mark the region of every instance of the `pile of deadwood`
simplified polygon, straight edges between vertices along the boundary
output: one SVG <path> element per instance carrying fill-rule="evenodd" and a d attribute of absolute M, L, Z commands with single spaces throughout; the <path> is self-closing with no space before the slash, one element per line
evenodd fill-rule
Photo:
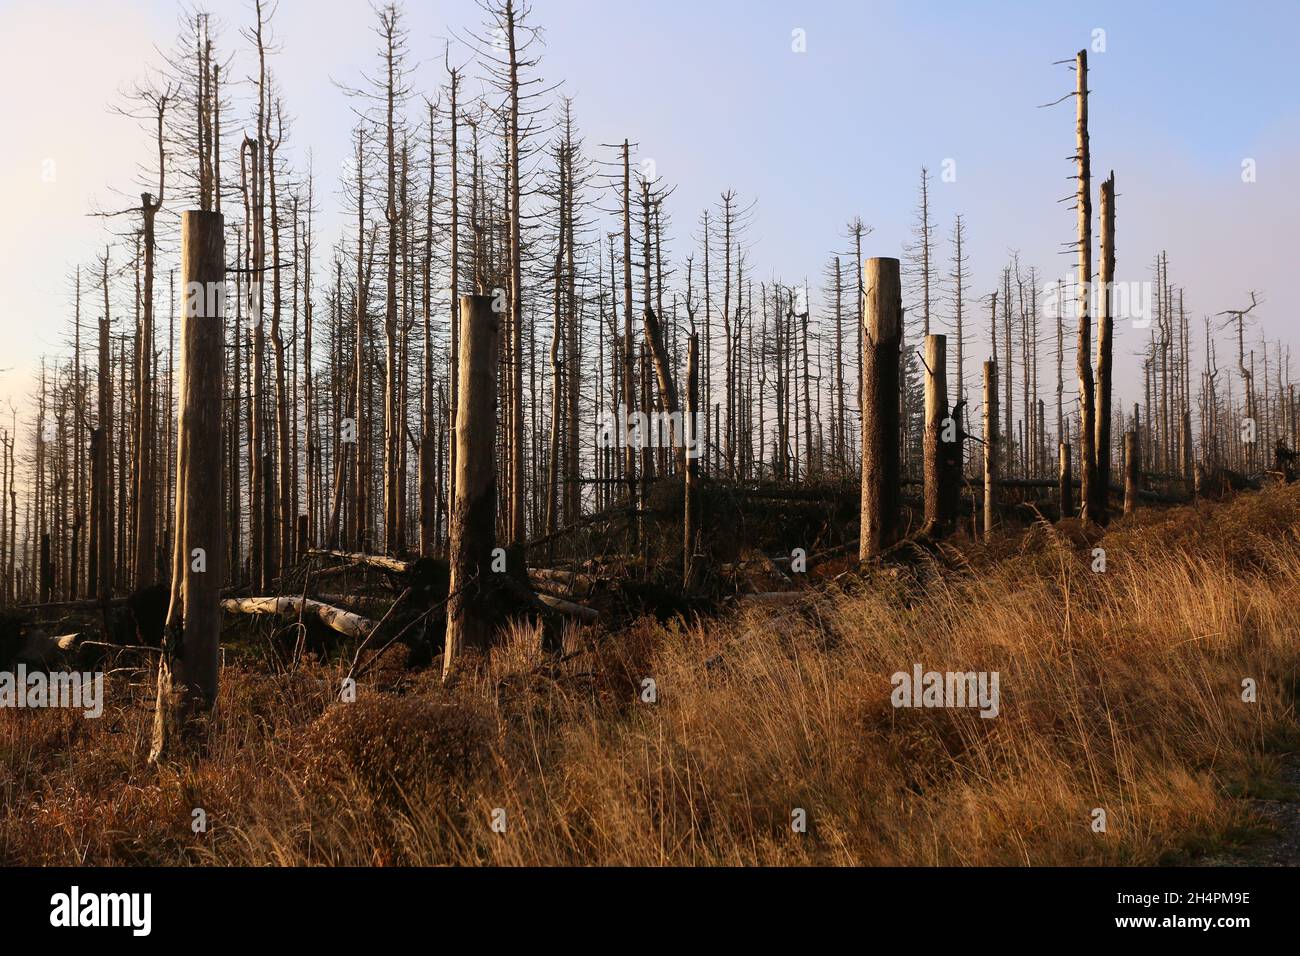
<path fill-rule="evenodd" d="M 857 486 L 843 481 L 817 486 L 784 483 L 713 482 L 704 480 L 701 491 L 704 519 L 692 562 L 699 568 L 689 589 L 683 587 L 680 542 L 680 484 L 653 489 L 642 512 L 620 507 L 583 519 L 582 526 L 530 543 L 529 558 L 566 567 L 531 567 L 498 593 L 502 619 L 518 616 L 541 622 L 549 644 L 571 624 L 613 631 L 646 614 L 664 620 L 679 616 L 708 615 L 735 604 L 778 605 L 801 603 L 818 584 L 856 568 Z M 429 665 L 442 652 L 450 574 L 445 559 L 407 558 L 333 550 L 310 550 L 281 577 L 277 594 L 251 594 L 246 587 L 225 592 L 221 606 L 228 615 L 273 619 L 277 651 L 288 658 L 344 648 L 358 661 L 379 655 L 396 642 L 407 646 L 409 666 Z M 32 668 L 87 667 L 101 662 L 110 652 L 126 650 L 148 655 L 160 647 L 168 597 L 166 587 L 157 585 L 121 598 L 30 605 L 0 613 L 0 669 L 21 662 Z M 1037 499 L 1054 481 L 1002 481 L 1021 500 L 999 502 L 1007 517 L 1032 520 L 1053 519 L 1050 496 Z M 1198 468 L 1195 495 L 1210 499 L 1261 486 L 1259 481 L 1222 468 Z M 914 530 L 877 562 L 889 566 L 909 565 L 936 555 L 936 546 Z M 576 547 L 571 539 L 565 551 L 583 550 L 589 557 L 557 561 L 552 540 L 577 537 L 580 531 L 591 532 Z M 1176 504 L 1189 499 L 1174 494 L 1145 491 L 1142 496 L 1153 503 Z M 640 516 L 641 547 L 626 546 Z M 905 512 L 917 513 L 919 503 L 904 495 Z M 967 485 L 968 509 L 975 511 L 978 498 Z M 651 556 L 646 528 L 659 536 Z"/>
<path fill-rule="evenodd" d="M 542 624 L 545 643 L 555 646 L 564 628 L 579 624 L 598 633 L 618 629 L 646 614 L 664 621 L 678 616 L 709 615 L 735 603 L 786 603 L 808 595 L 808 569 L 852 554 L 856 542 L 843 540 L 856 495 L 847 487 L 829 499 L 806 490 L 723 487 L 720 482 L 705 507 L 714 517 L 703 526 L 693 563 L 701 568 L 689 590 L 683 587 L 680 543 L 680 516 L 656 510 L 661 500 L 669 511 L 679 494 L 652 495 L 651 507 L 640 513 L 640 541 L 659 535 L 652 551 L 628 545 L 639 513 L 624 507 L 584 518 L 581 527 L 558 532 L 569 559 L 558 558 L 546 537 L 528 544 L 531 561 L 565 565 L 529 567 L 524 578 L 501 575 L 507 585 L 493 592 L 502 620 L 519 616 Z M 444 558 L 409 558 L 313 548 L 282 574 L 275 594 L 253 593 L 246 587 L 223 591 L 221 605 L 233 629 L 239 616 L 272 621 L 273 647 L 284 659 L 342 651 L 358 662 L 377 656 L 395 644 L 406 645 L 408 666 L 429 665 L 441 655 L 451 572 Z M 160 647 L 169 594 L 165 586 L 157 585 L 124 597 L 28 605 L 0 618 L 0 667 L 19 662 L 38 668 L 85 667 L 101 662 L 108 654 L 125 649 L 146 658 Z"/>

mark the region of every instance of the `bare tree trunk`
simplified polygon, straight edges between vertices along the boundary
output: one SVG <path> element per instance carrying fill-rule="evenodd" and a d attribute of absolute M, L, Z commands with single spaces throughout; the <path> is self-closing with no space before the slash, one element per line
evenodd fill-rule
<path fill-rule="evenodd" d="M 565 167 L 562 146 L 558 160 L 559 180 L 557 199 L 559 219 L 557 244 L 553 274 L 552 303 L 552 332 L 549 353 L 551 376 L 551 404 L 546 481 L 545 516 L 544 533 L 550 540 L 549 546 L 553 555 L 554 539 L 558 518 L 560 438 L 561 434 L 560 420 L 563 401 L 563 384 L 560 348 L 563 336 L 562 305 L 563 271 L 566 237 L 566 210 Z"/>
<path fill-rule="evenodd" d="M 695 537 L 697 533 L 697 494 L 699 437 L 696 427 L 696 417 L 698 406 L 698 335 L 693 331 L 688 340 L 686 375 L 687 395 L 687 409 L 683 419 L 683 434 L 682 441 L 685 451 L 683 524 L 683 589 L 689 593 L 694 583 L 694 569 Z"/>
<path fill-rule="evenodd" d="M 434 406 L 433 356 L 434 348 L 431 313 L 431 277 L 433 265 L 433 201 L 435 186 L 434 123 L 434 106 L 429 103 L 430 148 L 429 155 L 430 166 L 425 211 L 425 238 L 423 272 L 423 324 L 424 354 L 421 397 L 422 401 L 422 427 L 418 460 L 419 496 L 420 553 L 430 557 L 436 548 L 438 505 L 437 485 L 440 459 L 437 455 L 436 441 L 441 432 L 435 417 Z"/>
<path fill-rule="evenodd" d="M 1095 446 L 1096 428 L 1090 342 L 1091 328 L 1089 305 L 1092 277 L 1091 230 L 1090 163 L 1088 126 L 1087 50 L 1079 50 L 1076 59 L 1076 139 L 1078 174 L 1076 201 L 1078 229 L 1078 257 L 1079 309 L 1076 365 L 1079 384 L 1080 419 L 1079 425 L 1080 443 L 1081 516 L 1085 522 L 1095 520 L 1098 494 L 1097 457 Z"/>
<path fill-rule="evenodd" d="M 1124 440 L 1124 458 L 1125 472 L 1124 495 L 1124 512 L 1126 516 L 1132 514 L 1136 507 L 1140 478 L 1140 470 L 1138 436 L 1136 431 L 1130 430 L 1125 433 Z"/>
<path fill-rule="evenodd" d="M 863 296 L 864 306 L 862 361 L 862 453 L 860 559 L 865 560 L 880 553 L 896 541 L 900 516 L 899 407 L 902 316 L 900 264 L 895 258 L 871 258 L 866 261 Z"/>
<path fill-rule="evenodd" d="M 223 215 L 191 209 L 182 215 L 182 288 L 203 291 L 187 301 L 181 328 L 180 411 L 177 458 L 176 531 L 172 562 L 172 591 L 161 661 L 150 760 L 156 762 L 169 756 L 174 748 L 215 705 L 218 691 L 220 612 L 218 603 L 224 555 L 223 510 L 212 505 L 220 499 L 223 354 L 223 304 L 219 295 L 207 294 L 224 282 Z"/>
<path fill-rule="evenodd" d="M 450 588 L 442 679 L 447 680 L 459 665 L 463 651 L 485 652 L 490 643 L 492 623 L 490 603 L 484 600 L 487 576 L 492 574 L 492 553 L 495 545 L 496 497 L 495 449 L 497 372 L 500 326 L 490 296 L 466 295 L 461 300 L 460 356 L 456 440 L 458 446 L 455 500 L 450 519 Z"/>
<path fill-rule="evenodd" d="M 107 251 L 103 259 L 102 279 L 104 298 L 104 310 L 99 329 L 98 385 L 99 395 L 99 436 L 96 485 L 98 489 L 98 530 L 97 541 L 99 552 L 97 566 L 98 575 L 97 594 L 103 606 L 107 625 L 107 603 L 111 595 L 114 577 L 114 503 L 111 455 L 113 428 L 113 401 L 111 373 L 110 324 L 108 273 L 109 262 Z"/>
<path fill-rule="evenodd" d="M 1091 515 L 1100 523 L 1105 524 L 1108 518 L 1110 475 L 1112 364 L 1113 336 L 1112 295 L 1111 289 L 1114 278 L 1115 255 L 1114 244 L 1114 172 L 1100 186 L 1100 288 L 1098 322 L 1098 342 L 1096 388 L 1096 432 L 1095 453 L 1097 461 L 1093 487 L 1095 491 L 1090 508 Z"/>
<path fill-rule="evenodd" d="M 990 539 L 997 522 L 996 504 L 998 473 L 998 372 L 996 363 L 990 360 L 983 363 L 984 387 L 983 413 L 984 453 L 984 535 L 986 541 Z M 996 315 L 996 304 L 993 311 Z"/>
<path fill-rule="evenodd" d="M 354 419 L 350 437 L 353 445 L 353 506 L 349 544 L 359 551 L 369 551 L 368 530 L 369 460 L 366 445 L 369 437 L 368 414 L 365 404 L 366 390 L 365 359 L 369 271 L 366 267 L 365 240 L 365 180 L 364 173 L 363 130 L 358 127 L 356 159 L 357 213 L 356 287 L 354 291 L 355 309 L 354 368 L 353 374 L 354 402 Z"/>
<path fill-rule="evenodd" d="M 511 469 L 509 536 L 511 548 L 521 552 L 526 536 L 523 383 L 523 318 L 520 214 L 521 190 L 519 53 L 516 42 L 516 11 L 511 0 L 505 0 L 505 38 L 508 55 L 509 128 L 508 147 L 510 208 L 509 213 L 510 289 L 513 390 L 514 399 L 510 425 Z M 520 552 L 517 557 L 522 568 L 523 556 Z"/>
<path fill-rule="evenodd" d="M 386 171 L 387 177 L 385 217 L 387 225 L 386 293 L 385 302 L 384 461 L 383 501 L 384 505 L 384 548 L 387 553 L 396 553 L 399 535 L 398 526 L 401 519 L 398 502 L 398 445 L 401 440 L 401 425 L 398 420 L 397 265 L 399 252 L 398 241 L 399 216 L 397 208 L 395 134 L 395 16 L 388 9 L 381 16 L 386 42 Z"/>
<path fill-rule="evenodd" d="M 136 433 L 135 437 L 136 481 L 134 492 L 137 510 L 136 534 L 133 557 L 135 587 L 144 588 L 154 583 L 156 566 L 155 555 L 156 516 L 154 508 L 154 407 L 152 399 L 153 319 L 153 302 L 155 235 L 154 221 L 162 201 L 162 182 L 156 203 L 147 192 L 141 196 L 144 263 L 142 313 L 136 362 Z M 162 110 L 159 114 L 159 150 L 162 151 L 161 134 Z"/>
<path fill-rule="evenodd" d="M 460 308 L 459 249 L 458 123 L 457 100 L 459 81 L 459 71 L 449 69 L 451 79 L 449 112 L 450 122 L 450 242 L 449 257 L 451 313 L 450 318 L 450 332 L 448 424 L 448 429 L 454 434 L 456 424 L 455 417 L 458 406 L 458 380 Z M 449 515 L 454 501 L 457 447 L 454 440 L 449 443 L 447 485 L 445 506 Z"/>
<path fill-rule="evenodd" d="M 275 368 L 275 451 L 276 471 L 266 470 L 267 481 L 272 487 L 270 494 L 278 521 L 279 535 L 275 538 L 274 559 L 268 561 L 268 580 L 278 576 L 280 568 L 292 564 L 294 516 L 295 509 L 292 500 L 291 458 L 293 453 L 289 431 L 289 398 L 287 382 L 286 350 L 281 328 L 282 303 L 280 262 L 281 256 L 279 205 L 277 189 L 276 152 L 283 134 L 282 129 L 275 139 L 270 139 L 268 127 L 267 167 L 268 171 L 272 245 L 272 306 L 271 337 Z M 273 512 L 268 510 L 265 520 L 269 523 Z"/>
<path fill-rule="evenodd" d="M 1071 449 L 1070 444 L 1066 441 L 1059 441 L 1058 491 L 1059 509 L 1061 519 L 1073 517 L 1074 511 L 1073 499 Z"/>
<path fill-rule="evenodd" d="M 933 536 L 945 536 L 951 532 L 955 514 L 950 508 L 953 496 L 950 489 L 954 478 L 948 465 L 951 455 L 945 453 L 945 430 L 952 428 L 947 402 L 946 335 L 927 334 L 925 338 L 926 364 L 925 391 L 925 427 L 923 449 L 924 507 L 924 532 Z M 960 440 L 954 433 L 949 442 Z"/>
<path fill-rule="evenodd" d="M 633 296 L 631 272 L 630 178 L 630 143 L 625 139 L 622 147 L 623 151 L 623 263 L 624 323 L 622 381 L 623 413 L 629 416 L 633 414 L 635 403 L 634 351 L 632 325 Z M 636 500 L 636 455 L 631 443 L 624 441 L 623 476 L 627 484 L 629 505 Z M 629 525 L 634 534 L 638 524 L 634 522 Z"/>

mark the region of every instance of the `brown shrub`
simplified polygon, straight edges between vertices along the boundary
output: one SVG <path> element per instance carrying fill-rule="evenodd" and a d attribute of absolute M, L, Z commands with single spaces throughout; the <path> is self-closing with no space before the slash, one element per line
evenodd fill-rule
<path fill-rule="evenodd" d="M 377 695 L 363 695 L 354 703 L 338 703 L 312 724 L 306 735 L 301 752 L 308 786 L 346 774 L 376 800 L 391 806 L 399 806 L 416 795 L 427 797 L 434 793 L 447 797 L 463 797 L 464 789 L 483 769 L 496 735 L 494 723 L 485 715 L 482 704 L 470 699 L 455 700 L 439 693 L 433 697 Z"/>

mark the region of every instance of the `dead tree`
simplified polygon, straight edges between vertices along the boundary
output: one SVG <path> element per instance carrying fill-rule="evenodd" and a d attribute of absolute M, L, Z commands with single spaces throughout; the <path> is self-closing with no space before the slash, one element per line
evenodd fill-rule
<path fill-rule="evenodd" d="M 109 288 L 109 257 L 106 249 L 102 262 L 103 313 L 99 326 L 98 353 L 98 392 L 99 414 L 98 441 L 92 436 L 93 473 L 92 478 L 92 523 L 95 527 L 96 557 L 96 593 L 104 607 L 107 626 L 107 603 L 111 595 L 114 577 L 114 516 L 113 471 L 111 456 L 114 412 L 111 368 Z"/>
<path fill-rule="evenodd" d="M 1138 433 L 1132 429 L 1125 433 L 1124 440 L 1124 461 L 1125 471 L 1124 494 L 1124 515 L 1131 515 L 1136 507 L 1139 488 L 1140 472 Z"/>
<path fill-rule="evenodd" d="M 925 335 L 925 427 L 923 447 L 924 507 L 924 533 L 933 536 L 944 536 L 950 533 L 955 519 L 956 477 L 949 466 L 952 455 L 944 446 L 960 442 L 954 419 L 950 415 L 947 402 L 946 335 Z"/>
<path fill-rule="evenodd" d="M 221 428 L 223 387 L 223 350 L 224 216 L 215 212 L 190 210 L 183 213 L 181 257 L 184 307 L 181 326 L 180 411 L 177 449 L 176 532 L 173 546 L 171 596 L 158 675 L 157 696 L 150 760 L 155 762 L 168 756 L 181 737 L 187 736 L 215 705 L 218 689 L 220 620 L 219 593 L 223 579 L 224 541 L 224 512 L 216 503 L 220 501 L 222 466 Z"/>
<path fill-rule="evenodd" d="M 898 258 L 876 258 L 867 259 L 865 266 L 862 335 L 862 450 L 860 560 L 868 560 L 896 542 L 900 518 L 900 467 L 899 456 L 900 416 L 900 349 L 902 334 L 902 314 L 900 264 Z"/>
<path fill-rule="evenodd" d="M 697 533 L 698 519 L 696 512 L 698 507 L 697 496 L 699 437 L 696 427 L 696 418 L 698 407 L 698 335 L 692 330 L 688 340 L 686 375 L 687 409 L 683 419 L 683 433 L 682 442 L 685 452 L 683 518 L 683 587 L 688 593 L 694 584 L 695 537 Z"/>
<path fill-rule="evenodd" d="M 1097 461 L 1096 466 L 1093 499 L 1089 506 L 1090 514 L 1100 523 L 1105 524 L 1108 518 L 1110 475 L 1112 365 L 1113 337 L 1112 290 L 1115 263 L 1114 232 L 1115 213 L 1114 204 L 1114 172 L 1100 186 L 1100 286 L 1098 320 L 1098 341 L 1096 365 L 1096 438 L 1094 448 Z"/>
<path fill-rule="evenodd" d="M 1092 278 L 1090 168 L 1088 125 L 1087 50 L 1079 51 L 1076 57 L 1076 160 L 1078 165 L 1076 204 L 1078 236 L 1078 331 L 1076 365 L 1079 387 L 1080 417 L 1079 427 L 1080 447 L 1081 515 L 1084 521 L 1097 520 L 1098 495 L 1106 493 L 1097 483 L 1096 422 L 1090 340 L 1091 336 L 1090 298 Z"/>
<path fill-rule="evenodd" d="M 456 456 L 455 499 L 450 518 L 450 589 L 442 678 L 448 680 L 459 665 L 463 652 L 486 652 L 492 636 L 493 618 L 486 582 L 492 571 L 496 518 L 496 472 L 495 455 L 497 374 L 500 322 L 490 296 L 468 295 L 461 297 L 459 341 L 460 346 L 458 400 L 456 419 Z"/>
<path fill-rule="evenodd" d="M 435 349 L 432 333 L 432 280 L 434 233 L 433 209 L 436 180 L 435 134 L 435 105 L 429 101 L 429 177 L 425 206 L 425 234 L 423 264 L 423 368 L 421 386 L 421 428 L 418 463 L 419 515 L 419 552 L 427 556 L 433 555 L 437 541 L 438 498 L 437 487 L 440 470 L 440 458 L 435 443 L 442 436 L 434 411 L 434 372 L 433 357 Z"/>
<path fill-rule="evenodd" d="M 998 445 L 998 372 L 996 362 L 984 361 L 983 370 L 984 383 L 983 420 L 984 448 L 984 535 L 986 541 L 990 539 L 997 522 Z M 996 313 L 996 297 L 993 309 Z"/>
<path fill-rule="evenodd" d="M 1070 444 L 1062 439 L 1059 443 L 1058 458 L 1058 494 L 1059 512 L 1062 519 L 1072 517 L 1074 513 L 1073 496 L 1073 482 Z"/>
<path fill-rule="evenodd" d="M 1245 318 L 1257 305 L 1256 294 L 1253 290 L 1250 294 L 1250 305 L 1244 309 L 1223 311 L 1217 314 L 1229 316 L 1229 324 L 1235 324 L 1238 347 L 1238 367 L 1241 374 L 1245 399 L 1245 417 L 1253 420 L 1255 416 L 1253 371 L 1246 363 L 1244 344 L 1244 330 Z M 1251 457 L 1247 467 L 1253 468 L 1253 444 L 1250 450 Z"/>

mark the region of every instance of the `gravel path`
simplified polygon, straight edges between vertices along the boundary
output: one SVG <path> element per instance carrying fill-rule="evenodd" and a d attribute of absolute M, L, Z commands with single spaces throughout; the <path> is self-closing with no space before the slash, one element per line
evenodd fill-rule
<path fill-rule="evenodd" d="M 1274 831 L 1265 835 L 1263 839 L 1200 860 L 1200 866 L 1300 866 L 1300 755 L 1292 755 L 1286 761 L 1277 782 L 1284 799 L 1249 799 L 1254 811 L 1274 825 Z"/>

